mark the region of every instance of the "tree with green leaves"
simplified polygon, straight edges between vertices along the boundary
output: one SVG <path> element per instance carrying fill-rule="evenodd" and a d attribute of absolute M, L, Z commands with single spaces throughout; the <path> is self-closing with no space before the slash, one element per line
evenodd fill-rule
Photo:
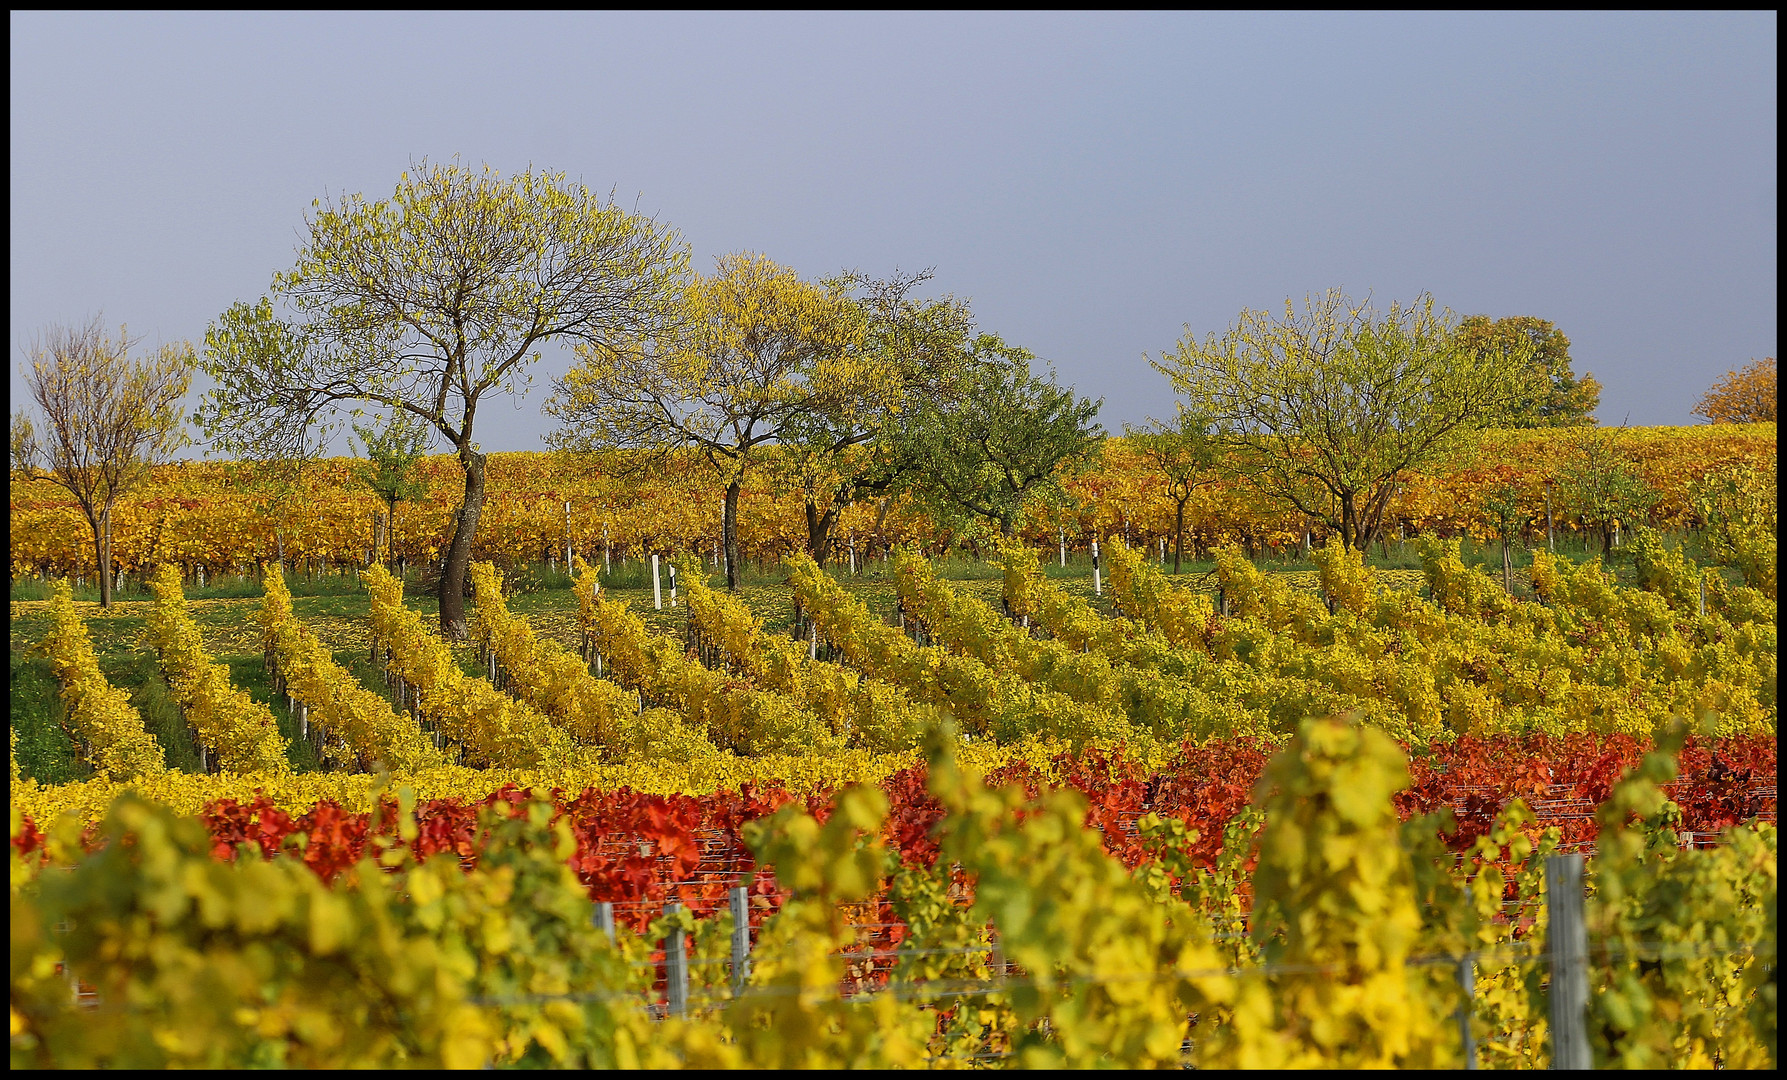
<path fill-rule="evenodd" d="M 1508 483 L 1497 486 L 1488 492 L 1480 502 L 1480 508 L 1498 538 L 1501 557 L 1504 591 L 1512 593 L 1512 558 L 1510 544 L 1523 534 L 1530 519 L 1525 491 L 1518 484 Z"/>
<path fill-rule="evenodd" d="M 1175 503 L 1175 523 L 1172 573 L 1180 573 L 1183 551 L 1185 506 L 1197 489 L 1217 482 L 1216 468 L 1218 452 L 1209 421 L 1182 408 L 1172 424 L 1155 420 L 1146 428 L 1124 427 L 1124 442 L 1140 454 L 1153 470 L 1166 480 L 1168 493 Z"/>
<path fill-rule="evenodd" d="M 1411 471 L 1430 466 L 1466 444 L 1474 431 L 1494 425 L 1531 392 L 1530 345 L 1517 343 L 1506 370 L 1484 366 L 1458 342 L 1455 318 L 1426 295 L 1382 313 L 1334 290 L 1306 300 L 1301 313 L 1287 300 L 1282 318 L 1249 309 L 1220 337 L 1213 333 L 1200 342 L 1189 329 L 1174 350 L 1151 360 L 1183 398 L 1185 407 L 1208 419 L 1229 479 L 1326 525 L 1350 548 L 1364 549 L 1376 536 L 1397 483 Z"/>
<path fill-rule="evenodd" d="M 276 317 L 271 300 L 233 305 L 206 333 L 205 371 L 216 383 L 195 418 L 217 452 L 259 459 L 300 458 L 315 452 L 355 408 L 373 405 L 421 420 L 452 447 L 464 472 L 463 496 L 441 569 L 439 622 L 445 637 L 466 638 L 465 579 L 485 496 L 486 459 L 473 434 L 478 409 L 487 399 L 522 390 L 543 345 L 554 340 L 594 345 L 652 332 L 671 314 L 686 277 L 688 249 L 671 228 L 600 199 L 562 174 L 529 171 L 513 176 L 426 161 L 401 177 L 391 198 L 372 202 L 357 194 L 315 204 L 295 266 L 274 276 L 273 291 L 294 314 L 292 322 Z"/>
<path fill-rule="evenodd" d="M 1499 371 L 1511 371 L 1518 362 L 1528 365 L 1528 392 L 1512 404 L 1498 422 L 1499 427 L 1523 428 L 1593 425 L 1602 387 L 1590 372 L 1578 377 L 1573 373 L 1569 339 L 1550 321 L 1530 316 L 1515 316 L 1491 321 L 1487 315 L 1471 315 L 1461 321 L 1457 330 L 1461 345 L 1483 365 Z"/>
<path fill-rule="evenodd" d="M 1033 353 L 983 333 L 970 344 L 968 362 L 957 391 L 901 414 L 887 431 L 910 490 L 941 520 L 981 519 L 997 527 L 1006 538 L 1014 535 L 1026 506 L 1035 500 L 1060 501 L 1069 498 L 1062 484 L 1064 473 L 1095 458 L 1105 434 L 1094 419 L 1103 402 L 1076 397 L 1072 388 L 1057 386 L 1052 369 L 1046 376 L 1032 372 Z"/>
<path fill-rule="evenodd" d="M 1622 523 L 1628 530 L 1647 521 L 1658 496 L 1631 459 L 1619 448 L 1618 429 L 1584 428 L 1571 433 L 1563 445 L 1555 479 L 1565 510 L 1575 515 L 1583 526 L 1599 534 L 1603 555 L 1611 554 L 1615 527 Z"/>
<path fill-rule="evenodd" d="M 395 514 L 399 502 L 420 500 L 428 493 L 428 486 L 419 469 L 429 447 L 431 429 L 424 420 L 397 411 L 382 429 L 353 424 L 353 430 L 364 448 L 366 460 L 355 467 L 354 476 L 387 502 L 386 530 L 388 562 L 394 573 Z"/>
<path fill-rule="evenodd" d="M 952 296 L 920 301 L 911 291 L 932 276 L 929 270 L 880 280 L 850 274 L 839 281 L 854 287 L 863 327 L 849 381 L 834 381 L 832 392 L 813 398 L 811 406 L 792 417 L 779 438 L 784 472 L 803 493 L 808 553 L 823 567 L 832 553 L 834 529 L 843 511 L 860 500 L 885 497 L 901 485 L 906 467 L 897 448 L 883 435 L 902 413 L 959 397 L 969 361 L 973 321 L 968 305 Z"/>
<path fill-rule="evenodd" d="M 12 468 L 28 480 L 44 480 L 62 487 L 74 498 L 92 529 L 101 607 L 110 607 L 113 593 L 112 514 L 118 499 L 144 480 L 151 469 L 187 443 L 179 402 L 187 391 L 196 359 L 191 344 L 164 345 L 153 358 L 134 362 L 128 354 L 141 340 L 131 338 L 122 327 L 116 339 L 109 338 L 99 315 L 83 326 L 52 326 L 27 346 L 26 385 L 45 423 L 41 438 L 31 417 L 21 410 L 12 413 L 10 451 Z"/>

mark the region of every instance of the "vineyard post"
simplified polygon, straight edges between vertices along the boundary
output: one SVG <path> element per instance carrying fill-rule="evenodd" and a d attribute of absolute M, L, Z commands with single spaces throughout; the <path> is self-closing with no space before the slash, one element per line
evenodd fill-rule
<path fill-rule="evenodd" d="M 1065 570 L 1066 562 L 1065 547 L 1064 528 L 1058 526 L 1059 566 Z"/>
<path fill-rule="evenodd" d="M 1166 542 L 1164 537 L 1159 539 L 1159 560 L 1164 567 L 1166 560 Z"/>
<path fill-rule="evenodd" d="M 1093 576 L 1094 596 L 1102 596 L 1100 570 L 1099 549 L 1097 539 L 1092 539 L 1091 544 L 1091 553 Z"/>
<path fill-rule="evenodd" d="M 1703 571 L 1700 577 L 1699 584 L 1699 613 L 1700 617 L 1704 618 L 1706 614 L 1706 582 L 1705 571 Z"/>
<path fill-rule="evenodd" d="M 736 885 L 729 890 L 729 901 L 733 922 L 731 941 L 731 977 L 733 992 L 736 997 L 742 992 L 749 975 L 750 932 L 748 889 L 743 885 Z"/>
<path fill-rule="evenodd" d="M 651 557 L 651 568 L 654 610 L 662 610 L 662 605 L 661 589 L 659 577 L 659 560 L 657 552 L 652 552 Z"/>
<path fill-rule="evenodd" d="M 601 901 L 596 904 L 594 919 L 595 924 L 607 937 L 611 945 L 616 943 L 616 931 L 614 913 L 614 904 L 610 901 Z"/>
<path fill-rule="evenodd" d="M 685 934 L 680 926 L 674 926 L 666 935 L 663 941 L 666 965 L 666 976 L 667 1010 L 670 1016 L 683 1017 L 687 1015 L 688 982 L 689 976 L 684 942 Z M 666 916 L 673 917 L 681 912 L 682 904 L 672 901 L 664 907 Z"/>
<path fill-rule="evenodd" d="M 1592 1058 L 1587 1035 L 1586 1015 L 1588 998 L 1587 941 L 1584 908 L 1583 861 L 1582 854 L 1549 855 L 1546 860 L 1550 982 L 1550 1016 L 1553 1039 L 1552 1068 L 1557 1069 L 1592 1069 Z"/>
<path fill-rule="evenodd" d="M 1547 543 L 1548 553 L 1555 554 L 1553 535 L 1553 520 L 1551 499 L 1553 481 L 1548 478 L 1545 482 L 1545 507 Z"/>
<path fill-rule="evenodd" d="M 856 576 L 856 554 L 853 535 L 848 537 L 849 559 L 849 572 L 852 576 Z"/>
<path fill-rule="evenodd" d="M 1474 1071 L 1478 1068 L 1476 1048 L 1472 1026 L 1474 1015 L 1474 977 L 1475 953 L 1468 953 L 1459 959 L 1457 967 L 1457 977 L 1461 993 L 1461 1005 L 1458 1013 L 1465 1069 Z"/>
<path fill-rule="evenodd" d="M 677 592 L 677 584 L 676 580 L 677 572 L 675 564 L 671 564 L 668 568 L 670 600 L 670 606 L 673 610 L 676 606 Z"/>

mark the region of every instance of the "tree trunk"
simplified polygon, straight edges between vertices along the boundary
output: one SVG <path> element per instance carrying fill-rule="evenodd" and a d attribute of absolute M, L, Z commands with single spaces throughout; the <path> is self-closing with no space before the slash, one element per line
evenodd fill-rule
<path fill-rule="evenodd" d="M 451 641 L 466 641 L 468 636 L 464 591 L 473 543 L 485 495 L 485 454 L 471 450 L 469 444 L 460 447 L 459 456 L 465 471 L 464 501 L 459 509 L 453 537 L 450 543 L 439 586 L 439 623 L 442 636 Z"/>
<path fill-rule="evenodd" d="M 727 586 L 729 591 L 736 591 L 738 584 L 738 568 L 739 558 L 737 536 L 737 510 L 739 495 L 742 485 L 742 476 L 738 476 L 729 482 L 725 490 L 723 514 L 723 545 L 725 553 Z"/>
<path fill-rule="evenodd" d="M 1183 550 L 1184 528 L 1184 513 L 1187 499 L 1177 500 L 1176 515 L 1173 572 L 1176 575 L 1180 573 Z"/>
<path fill-rule="evenodd" d="M 810 495 L 806 498 L 805 506 L 808 534 L 808 547 L 809 553 L 820 567 L 824 567 L 828 561 L 831 545 L 831 531 L 838 516 L 838 509 L 835 505 L 824 513 L 820 511 Z"/>
<path fill-rule="evenodd" d="M 389 568 L 395 575 L 396 571 L 395 540 L 395 512 L 396 500 L 388 500 L 389 510 L 386 521 L 386 554 L 389 564 Z"/>
<path fill-rule="evenodd" d="M 109 506 L 101 510 L 94 528 L 97 575 L 100 589 L 100 601 L 102 608 L 110 608 L 112 601 L 110 509 Z"/>
<path fill-rule="evenodd" d="M 1341 506 L 1340 520 L 1343 548 L 1350 549 L 1358 546 L 1357 537 L 1357 523 L 1355 515 L 1356 504 L 1354 492 L 1343 492 L 1340 496 Z"/>

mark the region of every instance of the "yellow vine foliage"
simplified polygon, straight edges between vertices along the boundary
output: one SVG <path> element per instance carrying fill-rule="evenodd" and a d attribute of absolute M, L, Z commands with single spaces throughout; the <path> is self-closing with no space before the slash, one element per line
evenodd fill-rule
<path fill-rule="evenodd" d="M 1147 738 L 1169 746 L 1188 740 L 1199 742 L 1248 730 L 1246 717 L 1210 691 L 1205 681 L 1198 678 L 1217 666 L 1202 651 L 1182 651 L 1172 673 L 1123 663 L 1095 649 L 1074 649 L 1065 642 L 1036 637 L 999 615 L 991 606 L 944 585 L 917 554 L 903 550 L 896 555 L 897 590 L 902 608 L 932 642 L 954 653 L 981 661 L 996 671 L 1011 671 L 1026 681 L 1126 720 L 1137 730 L 1133 740 L 1145 757 Z"/>
<path fill-rule="evenodd" d="M 149 583 L 155 597 L 145 628 L 145 639 L 154 649 L 185 719 L 197 731 L 200 742 L 211 749 L 224 771 L 238 773 L 262 772 L 276 773 L 288 768 L 284 741 L 271 710 L 254 702 L 249 695 L 233 686 L 227 665 L 214 661 L 204 648 L 200 631 L 188 612 L 177 569 L 164 564 Z"/>
<path fill-rule="evenodd" d="M 419 865 L 390 837 L 374 838 L 363 861 L 327 885 L 297 858 L 216 860 L 202 824 L 126 795 L 113 804 L 101 830 L 108 843 L 63 874 L 47 874 L 14 893 L 13 1065 L 137 1068 L 198 1067 L 477 1067 L 481 1065 L 634 1068 L 674 1063 L 645 1014 L 624 996 L 642 993 L 648 978 L 626 949 L 615 949 L 589 919 L 587 897 L 566 862 L 574 842 L 545 802 L 530 803 L 521 819 L 487 811 L 480 817 L 480 865 L 468 874 L 450 854 Z M 69 1006 L 67 984 L 45 971 L 59 961 L 113 1006 L 94 1011 Z M 400 838 L 416 836 L 409 792 L 401 792 Z M 39 977 L 19 979 L 21 965 Z"/>
<path fill-rule="evenodd" d="M 564 728 L 578 743 L 588 746 L 613 746 L 638 714 L 636 698 L 612 683 L 592 677 L 583 661 L 559 645 L 534 633 L 526 619 L 510 614 L 502 595 L 502 573 L 487 561 L 472 564 L 469 575 L 474 585 L 478 617 L 470 629 L 473 640 L 487 660 L 495 660 L 498 678 L 505 687 Z"/>
<path fill-rule="evenodd" d="M 1104 550 L 1109 568 L 1110 584 L 1114 600 L 1120 612 L 1132 616 L 1153 627 L 1177 648 L 1206 648 L 1210 620 L 1216 611 L 1208 596 L 1173 585 L 1158 568 L 1146 562 L 1142 555 L 1115 537 L 1109 537 Z"/>
<path fill-rule="evenodd" d="M 1267 962 L 1294 969 L 1262 980 L 1249 980 L 1234 1010 L 1235 1065 L 1256 1068 L 1444 1068 L 1456 1063 L 1423 979 L 1405 963 L 1414 953 L 1421 924 L 1411 863 L 1402 845 L 1391 796 L 1409 783 L 1401 750 L 1381 732 L 1343 717 L 1307 720 L 1261 779 L 1267 817 L 1255 879 L 1256 907 L 1251 931 Z"/>
<path fill-rule="evenodd" d="M 1590 999 L 1592 1043 L 1598 1067 L 1767 1069 L 1775 1066 L 1775 910 L 1777 902 L 1778 857 L 1775 826 L 1764 822 L 1729 830 L 1718 847 L 1681 849 L 1676 831 L 1682 816 L 1661 788 L 1676 776 L 1675 758 L 1688 728 L 1678 723 L 1659 737 L 1657 746 L 1596 811 L 1600 826 L 1588 916 L 1591 935 L 1606 944 L 1611 963 Z"/>
<path fill-rule="evenodd" d="M 397 715 L 383 697 L 361 686 L 353 674 L 336 663 L 330 650 L 295 619 L 283 571 L 275 565 L 263 566 L 263 597 L 260 614 L 264 655 L 278 691 L 289 694 L 307 710 L 309 723 L 320 724 L 325 734 L 324 751 L 329 760 L 368 772 L 380 769 L 403 774 L 445 766 L 445 758 L 410 717 Z"/>
<path fill-rule="evenodd" d="M 900 688 L 838 665 L 809 657 L 807 648 L 787 636 L 763 633 L 761 618 L 735 598 L 708 588 L 698 566 L 685 564 L 681 577 L 687 588 L 688 610 L 697 650 L 714 649 L 719 660 L 763 688 L 792 697 L 826 721 L 832 732 L 853 745 L 882 752 L 915 748 L 924 728 L 938 719 L 935 708 L 914 703 Z"/>
<path fill-rule="evenodd" d="M 884 625 L 808 557 L 795 555 L 788 558 L 797 604 L 820 636 L 865 674 L 897 685 L 916 700 L 939 707 L 975 733 L 1010 743 L 1029 735 L 1066 741 L 1075 745 L 1112 744 L 1133 737 L 1133 730 L 1121 717 L 1081 704 L 1058 692 L 1032 685 L 1014 673 L 996 670 L 977 660 L 939 648 L 918 646 L 897 629 Z"/>
<path fill-rule="evenodd" d="M 747 681 L 708 669 L 685 654 L 685 649 L 669 638 L 651 634 L 625 601 L 607 601 L 594 593 L 593 584 L 588 592 L 580 593 L 581 623 L 586 642 L 608 663 L 619 680 L 645 697 L 671 706 L 695 729 L 704 731 L 714 744 L 744 755 L 842 749 L 843 739 L 798 701 L 786 695 L 753 687 Z"/>
<path fill-rule="evenodd" d="M 483 680 L 465 676 L 447 645 L 424 628 L 420 614 L 402 605 L 403 585 L 377 564 L 360 574 L 371 595 L 371 618 L 375 651 L 382 646 L 388 654 L 386 668 L 414 693 L 418 715 L 434 723 L 443 736 L 456 742 L 472 763 L 511 768 L 567 766 L 577 759 L 577 750 L 567 733 L 532 708 L 505 695 Z"/>
<path fill-rule="evenodd" d="M 60 695 L 66 710 L 66 724 L 85 758 L 101 776 L 115 782 L 158 776 L 166 771 L 163 750 L 145 729 L 140 714 L 130 703 L 128 693 L 110 685 L 98 665 L 85 625 L 74 607 L 71 588 L 65 578 L 52 584 L 51 627 L 42 644 L 60 685 Z"/>

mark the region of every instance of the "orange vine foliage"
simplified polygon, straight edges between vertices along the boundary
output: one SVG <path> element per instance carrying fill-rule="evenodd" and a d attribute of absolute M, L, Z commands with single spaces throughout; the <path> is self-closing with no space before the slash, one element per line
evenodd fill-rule
<path fill-rule="evenodd" d="M 348 568 L 367 565 L 383 501 L 351 477 L 352 459 L 330 459 L 308 468 L 299 484 L 278 492 L 241 464 L 186 462 L 162 467 L 114 512 L 114 555 L 121 570 L 138 575 L 164 561 L 191 570 L 251 572 L 259 562 L 281 560 L 288 566 Z M 685 551 L 710 560 L 719 543 L 721 496 L 705 464 L 688 457 L 640 464 L 619 453 L 578 460 L 538 451 L 489 455 L 489 491 L 472 557 L 506 568 L 563 557 L 567 543 L 588 561 Z M 1487 433 L 1476 453 L 1436 473 L 1411 475 L 1388 509 L 1389 532 L 1488 535 L 1492 531 L 1486 501 L 1510 488 L 1517 491 L 1528 539 L 1543 538 L 1547 484 L 1559 459 L 1557 428 Z M 1117 536 L 1155 555 L 1172 534 L 1175 508 L 1165 484 L 1122 439 L 1109 440 L 1101 467 L 1067 482 L 1078 507 L 1034 510 L 1021 531 L 1028 545 L 1054 548 L 1059 536 L 1082 550 L 1091 536 Z M 1647 524 L 1669 528 L 1698 523 L 1689 486 L 1720 468 L 1771 468 L 1777 450 L 1774 424 L 1723 424 L 1621 430 L 1617 442 L 1658 495 Z M 86 524 L 68 496 L 49 485 L 19 483 L 11 488 L 11 573 L 17 575 L 92 575 L 94 562 Z M 1197 489 L 1186 509 L 1187 549 L 1205 553 L 1230 542 L 1282 548 L 1301 542 L 1307 521 L 1229 485 L 1217 483 Z M 741 497 L 739 531 L 744 557 L 771 562 L 804 549 L 806 525 L 799 483 L 768 467 L 753 474 Z M 415 567 L 438 558 L 446 545 L 463 481 L 456 459 L 442 455 L 422 462 L 429 497 L 398 505 L 389 553 Z M 955 539 L 906 500 L 850 506 L 837 524 L 838 551 L 853 539 L 860 555 L 908 545 L 932 555 Z M 1573 527 L 1553 505 L 1557 528 Z"/>

